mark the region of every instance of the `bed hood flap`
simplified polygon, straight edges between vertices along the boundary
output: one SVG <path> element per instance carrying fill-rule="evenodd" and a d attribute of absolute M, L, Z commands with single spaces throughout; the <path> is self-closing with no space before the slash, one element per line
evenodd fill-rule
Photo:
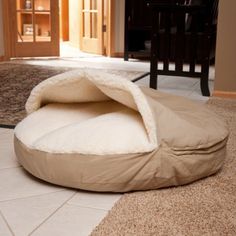
<path fill-rule="evenodd" d="M 156 126 L 152 111 L 147 101 L 145 96 L 138 86 L 122 77 L 105 72 L 89 69 L 79 69 L 81 70 L 76 70 L 57 75 L 45 80 L 36 86 L 32 91 L 26 103 L 26 107 L 27 115 L 37 110 L 44 105 L 51 103 L 68 103 L 91 102 L 96 102 L 110 100 L 114 100 L 132 109 L 136 110 L 141 114 L 145 128 L 149 137 L 149 141 L 157 148 Z"/>

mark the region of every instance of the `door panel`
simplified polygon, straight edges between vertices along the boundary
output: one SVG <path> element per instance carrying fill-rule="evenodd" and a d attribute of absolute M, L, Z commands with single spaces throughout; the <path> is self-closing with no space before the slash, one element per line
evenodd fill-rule
<path fill-rule="evenodd" d="M 13 28 L 12 37 L 13 42 L 12 43 L 14 49 L 12 57 L 26 57 L 49 56 L 59 56 L 59 5 L 58 0 L 10 0 L 9 5 L 11 12 L 12 20 L 11 18 Z"/>
<path fill-rule="evenodd" d="M 103 0 L 81 0 L 81 26 L 80 45 L 80 49 L 85 52 L 93 53 L 98 54 L 103 54 L 103 34 L 102 30 L 103 20 Z"/>

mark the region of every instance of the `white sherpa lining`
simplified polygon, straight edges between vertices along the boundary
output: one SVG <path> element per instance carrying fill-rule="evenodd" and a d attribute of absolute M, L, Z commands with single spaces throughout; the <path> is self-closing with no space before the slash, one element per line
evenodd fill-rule
<path fill-rule="evenodd" d="M 26 104 L 27 113 L 30 114 L 47 104 L 54 103 L 69 103 L 92 102 L 99 102 L 103 101 L 114 100 L 122 104 L 139 112 L 141 115 L 146 132 L 150 143 L 148 151 L 152 151 L 158 146 L 156 134 L 156 127 L 152 112 L 144 95 L 137 85 L 119 76 L 103 72 L 99 72 L 88 69 L 77 70 L 64 73 L 50 78 L 42 82 L 32 90 L 31 94 Z"/>

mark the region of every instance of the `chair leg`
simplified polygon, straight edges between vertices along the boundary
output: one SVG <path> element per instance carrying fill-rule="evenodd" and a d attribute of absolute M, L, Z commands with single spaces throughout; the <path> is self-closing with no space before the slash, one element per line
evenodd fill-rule
<path fill-rule="evenodd" d="M 150 67 L 150 88 L 157 89 L 157 67 L 158 69 L 157 64 L 157 57 L 156 59 L 154 55 L 151 60 Z"/>
<path fill-rule="evenodd" d="M 207 78 L 201 77 L 200 83 L 201 91 L 203 96 L 210 96 L 210 94 L 208 82 L 208 76 Z"/>
<path fill-rule="evenodd" d="M 124 61 L 128 61 L 129 60 L 129 56 L 127 52 L 125 52 L 124 55 Z"/>
<path fill-rule="evenodd" d="M 202 70 L 201 74 L 202 73 L 201 77 L 200 84 L 201 91 L 203 96 L 210 96 L 209 86 L 208 82 L 209 74 L 209 60 L 207 57 L 205 61 L 203 61 L 202 66 Z"/>
<path fill-rule="evenodd" d="M 157 73 L 154 74 L 154 75 L 150 73 L 150 88 L 157 89 Z"/>

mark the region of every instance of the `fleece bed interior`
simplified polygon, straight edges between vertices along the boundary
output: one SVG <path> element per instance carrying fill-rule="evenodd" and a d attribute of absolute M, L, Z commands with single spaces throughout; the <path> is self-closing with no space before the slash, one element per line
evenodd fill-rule
<path fill-rule="evenodd" d="M 142 118 L 139 112 L 120 103 L 114 100 L 107 101 L 72 103 L 51 103 L 42 107 L 25 118 L 17 127 L 16 133 L 19 139 L 30 148 L 51 153 L 75 153 L 99 155 L 110 154 L 121 154 L 147 152 L 153 148 L 150 143 Z"/>

